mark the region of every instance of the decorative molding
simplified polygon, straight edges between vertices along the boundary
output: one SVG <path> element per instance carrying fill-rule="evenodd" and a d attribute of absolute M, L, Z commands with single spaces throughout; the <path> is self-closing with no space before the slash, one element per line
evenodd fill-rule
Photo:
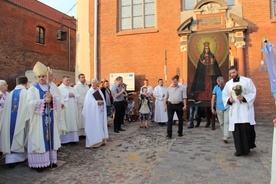
<path fill-rule="evenodd" d="M 234 43 L 235 47 L 238 48 L 244 48 L 244 47 L 246 43 L 243 41 L 238 41 Z"/>
<path fill-rule="evenodd" d="M 180 51 L 183 52 L 187 52 L 187 45 L 180 45 Z"/>

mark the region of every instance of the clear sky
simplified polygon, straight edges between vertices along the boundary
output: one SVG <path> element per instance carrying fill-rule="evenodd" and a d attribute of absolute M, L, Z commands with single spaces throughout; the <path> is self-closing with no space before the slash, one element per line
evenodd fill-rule
<path fill-rule="evenodd" d="M 77 8 L 75 4 L 76 4 L 76 0 L 39 0 L 39 1 L 64 13 L 70 16 L 72 16 L 76 17 L 76 8 Z M 72 9 L 72 10 L 69 9 L 73 8 Z"/>

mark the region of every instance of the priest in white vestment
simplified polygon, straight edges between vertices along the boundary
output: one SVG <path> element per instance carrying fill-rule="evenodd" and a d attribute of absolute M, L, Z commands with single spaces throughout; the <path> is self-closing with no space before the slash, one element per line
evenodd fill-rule
<path fill-rule="evenodd" d="M 7 92 L 8 86 L 5 80 L 0 80 L 0 118 L 5 104 L 6 99 L 8 98 L 9 93 Z M 1 130 L 1 126 L 0 128 Z"/>
<path fill-rule="evenodd" d="M 158 123 L 160 126 L 164 126 L 168 121 L 168 115 L 166 111 L 164 109 L 164 101 L 166 92 L 166 88 L 163 85 L 163 81 L 164 80 L 160 79 L 158 81 L 158 86 L 155 87 L 153 93 L 154 98 L 155 96 L 155 106 L 154 121 Z"/>
<path fill-rule="evenodd" d="M 6 100 L 2 115 L 0 121 L 1 126 L 0 139 L 0 146 L 1 150 L 5 156 L 5 164 L 9 164 L 11 165 L 16 163 L 25 161 L 27 159 L 26 154 L 25 148 L 26 132 L 27 122 L 29 118 L 27 102 L 27 89 L 26 89 L 28 81 L 28 77 L 20 77 L 18 80 L 18 84 L 12 92 L 11 92 Z"/>
<path fill-rule="evenodd" d="M 60 98 L 55 89 L 52 85 L 52 83 L 47 84 L 47 76 L 49 72 L 46 66 L 39 62 L 37 62 L 33 70 L 37 80 L 36 84 L 28 89 L 27 96 L 28 108 L 30 115 L 30 122 L 28 134 L 28 162 L 30 168 L 36 168 L 38 172 L 42 172 L 42 169 L 50 166 L 57 167 L 57 150 L 61 147 L 59 135 L 58 125 L 59 119 L 58 121 L 54 115 L 54 110 L 57 114 L 59 109 L 61 105 Z"/>
<path fill-rule="evenodd" d="M 77 104 L 79 96 L 78 92 L 72 87 L 70 85 L 70 77 L 68 76 L 64 76 L 62 82 L 62 84 L 58 87 L 60 90 L 63 101 L 64 107 L 62 111 L 62 118 L 65 123 L 66 127 L 66 131 L 67 131 L 65 135 L 61 135 L 60 138 L 62 144 L 73 142 L 78 142 L 79 140 L 79 126 L 78 111 Z"/>
<path fill-rule="evenodd" d="M 98 147 L 106 143 L 107 138 L 108 140 L 107 117 L 106 105 L 105 103 L 104 96 L 101 91 L 98 87 L 98 80 L 94 78 L 91 82 L 91 87 L 87 93 L 84 101 L 83 114 L 85 118 L 85 122 L 86 142 L 86 148 Z"/>
<path fill-rule="evenodd" d="M 79 96 L 77 103 L 78 111 L 78 116 L 79 128 L 80 128 L 79 132 L 79 136 L 85 136 L 85 121 L 84 117 L 82 113 L 83 109 L 83 105 L 85 97 L 89 89 L 89 88 L 86 83 L 85 75 L 83 74 L 79 74 L 78 77 L 79 81 L 77 83 L 74 87 L 77 92 L 78 92 Z"/>
<path fill-rule="evenodd" d="M 230 66 L 229 73 L 232 79 L 227 82 L 223 90 L 223 103 L 226 108 L 230 106 L 229 113 L 229 131 L 232 131 L 233 133 L 234 142 L 236 150 L 235 156 L 247 155 L 251 149 L 255 147 L 255 134 L 254 125 L 256 124 L 255 120 L 254 107 L 254 103 L 256 96 L 256 89 L 254 84 L 251 79 L 247 78 L 248 77 L 239 76 L 236 67 Z M 240 95 L 237 95 L 238 90 L 241 85 Z"/>

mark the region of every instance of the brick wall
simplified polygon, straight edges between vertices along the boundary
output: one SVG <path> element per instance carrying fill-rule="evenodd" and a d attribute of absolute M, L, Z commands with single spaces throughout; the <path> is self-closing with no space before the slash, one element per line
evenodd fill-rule
<path fill-rule="evenodd" d="M 245 53 L 246 69 L 246 73 L 253 81 L 257 89 L 257 97 L 255 103 L 256 118 L 261 119 L 272 119 L 276 111 L 275 104 L 274 100 L 271 93 L 270 88 L 268 72 L 259 72 L 260 61 L 265 60 L 261 52 L 262 45 L 261 41 L 264 36 L 268 37 L 269 41 L 276 44 L 276 36 L 275 32 L 276 28 L 276 24 L 271 17 L 270 5 L 270 1 L 256 1 L 242 0 L 243 10 L 244 19 L 249 23 L 249 27 L 246 33 L 246 44 Z"/>
<path fill-rule="evenodd" d="M 68 71 L 69 65 L 69 51 L 68 47 L 69 43 L 68 40 L 69 32 L 68 27 L 65 26 L 61 27 L 61 24 L 39 15 L 19 6 L 13 4 L 7 1 L 2 1 L 1 5 L 0 18 L 1 25 L 0 30 L 0 41 L 1 45 L 0 50 L 0 64 L 1 70 L 0 75 L 0 79 L 6 79 L 28 69 L 32 69 L 34 65 L 37 61 L 40 61 L 54 69 L 64 70 Z M 76 46 L 76 31 L 71 28 L 70 47 L 70 65 L 71 71 L 74 71 Z M 36 26 L 41 26 L 45 28 L 45 45 L 36 44 Z M 67 31 L 67 41 L 60 41 L 56 39 L 56 33 L 58 29 L 63 29 Z M 9 86 L 9 90 L 13 89 L 15 85 L 15 78 L 7 80 Z"/>
<path fill-rule="evenodd" d="M 183 71 L 182 64 L 187 59 L 182 57 L 180 50 L 180 45 L 176 30 L 181 23 L 180 19 L 181 5 L 180 1 L 171 1 L 161 0 L 156 1 L 156 29 L 148 29 L 148 33 L 144 30 L 122 31 L 118 30 L 118 0 L 108 0 L 110 1 L 99 0 L 99 43 L 99 54 L 98 58 L 99 66 L 99 78 L 109 78 L 109 73 L 134 72 L 136 76 L 136 92 L 143 84 L 143 79 L 148 78 L 151 86 L 156 86 L 158 78 L 164 78 L 164 70 L 165 50 L 167 50 L 168 66 L 168 80 L 176 74 L 177 68 L 180 68 L 180 75 Z M 267 36 L 269 40 L 276 44 L 276 36 L 275 31 L 276 21 L 274 24 L 270 17 L 270 6 L 269 1 L 262 1 L 240 0 L 237 2 L 242 4 L 244 19 L 249 23 L 249 27 L 246 33 L 245 59 L 246 65 L 246 76 L 251 77 L 257 87 L 258 95 L 255 103 L 256 119 L 271 119 L 276 110 L 270 90 L 268 72 L 260 72 L 258 68 L 262 59 L 261 52 L 261 41 L 263 36 Z M 94 6 L 91 2 L 90 18 L 91 48 L 93 47 L 93 13 Z M 91 62 L 93 57 L 93 50 L 91 49 Z M 93 74 L 93 66 L 91 71 Z"/>
<path fill-rule="evenodd" d="M 99 30 L 99 62 L 100 78 L 109 78 L 109 73 L 134 72 L 136 76 L 136 90 L 139 90 L 143 83 L 143 79 L 145 78 L 149 79 L 150 85 L 155 86 L 159 78 L 164 78 L 164 70 L 165 50 L 167 50 L 168 66 L 168 77 L 171 78 L 171 76 L 176 74 L 176 68 L 182 66 L 179 39 L 176 30 L 180 23 L 180 17 L 179 15 L 181 6 L 179 1 L 166 1 L 164 0 L 156 1 L 156 9 L 158 9 L 156 16 L 156 28 L 152 28 L 143 30 L 127 31 L 118 31 L 118 7 L 117 0 L 112 0 L 108 1 L 100 0 L 99 7 L 99 18 L 100 16 L 99 25 L 100 25 Z M 142 31 L 150 31 L 150 33 L 146 33 Z"/>

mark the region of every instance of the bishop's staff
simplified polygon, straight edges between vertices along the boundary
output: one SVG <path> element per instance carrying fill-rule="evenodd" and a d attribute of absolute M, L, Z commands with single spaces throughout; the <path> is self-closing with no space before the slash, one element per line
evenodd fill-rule
<path fill-rule="evenodd" d="M 51 132 L 51 118 L 50 114 L 51 110 L 50 104 L 52 100 L 52 95 L 50 93 L 50 83 L 49 79 L 50 73 L 51 71 L 49 67 L 47 67 L 46 75 L 47 79 L 45 80 L 47 80 L 47 84 L 48 88 L 46 89 L 48 89 L 45 95 L 45 98 L 50 98 L 50 101 L 46 102 L 46 108 L 47 116 L 46 121 L 47 123 L 46 138 L 49 142 L 49 152 L 50 166 L 52 169 L 52 142 L 51 137 L 52 139 Z"/>

